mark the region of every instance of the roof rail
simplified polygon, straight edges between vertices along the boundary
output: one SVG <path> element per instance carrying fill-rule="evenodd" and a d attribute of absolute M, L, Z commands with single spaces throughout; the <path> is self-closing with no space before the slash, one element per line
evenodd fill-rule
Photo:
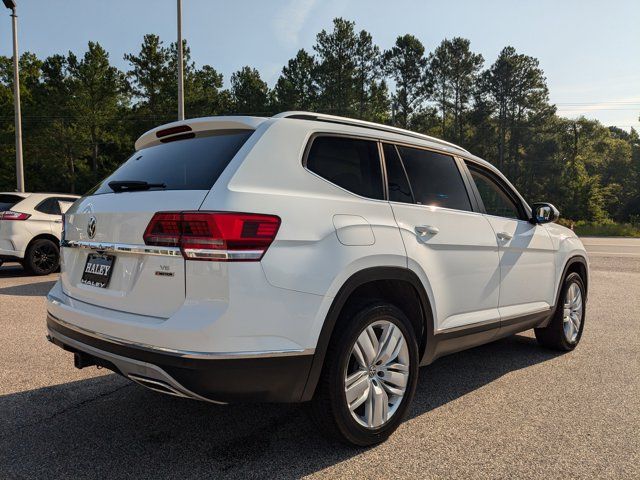
<path fill-rule="evenodd" d="M 273 118 L 288 118 L 317 121 L 354 126 L 392 133 L 429 141 L 453 148 L 466 153 L 470 153 L 465 149 L 455 144 L 433 137 L 408 130 L 391 126 L 355 119 L 344 117 L 312 112 L 298 111 L 288 111 L 274 115 Z"/>

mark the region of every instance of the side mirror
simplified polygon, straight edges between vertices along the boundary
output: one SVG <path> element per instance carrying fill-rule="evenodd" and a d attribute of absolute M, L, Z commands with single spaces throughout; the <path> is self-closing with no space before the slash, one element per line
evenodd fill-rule
<path fill-rule="evenodd" d="M 544 202 L 541 202 L 532 204 L 532 214 L 531 223 L 540 224 L 554 222 L 558 219 L 560 215 L 559 212 L 554 205 Z"/>

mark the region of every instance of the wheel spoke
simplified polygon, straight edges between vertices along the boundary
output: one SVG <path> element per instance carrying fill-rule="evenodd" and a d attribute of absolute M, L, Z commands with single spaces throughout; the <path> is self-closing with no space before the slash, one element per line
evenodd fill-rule
<path fill-rule="evenodd" d="M 578 296 L 579 289 L 578 288 L 577 284 L 573 283 L 570 290 L 571 291 L 571 295 L 570 300 L 571 304 L 573 304 Z"/>
<path fill-rule="evenodd" d="M 394 324 L 389 323 L 384 330 L 379 343 L 380 347 L 376 357 L 375 364 L 385 364 L 396 358 L 404 340 L 401 332 Z"/>
<path fill-rule="evenodd" d="M 382 382 L 400 387 L 403 391 L 406 387 L 408 376 L 408 372 L 399 372 L 387 370 L 382 378 Z"/>
<path fill-rule="evenodd" d="M 571 307 L 574 312 L 582 308 L 582 299 L 581 295 L 578 295 L 574 300 L 572 303 Z"/>
<path fill-rule="evenodd" d="M 368 364 L 365 358 L 361 348 L 357 341 L 353 348 L 352 354 L 355 358 L 360 367 L 364 369 L 368 369 Z"/>
<path fill-rule="evenodd" d="M 360 370 L 347 377 L 345 384 L 345 391 L 349 408 L 352 411 L 359 407 L 369 396 L 370 385 L 370 381 L 368 376 L 368 372 Z"/>
<path fill-rule="evenodd" d="M 573 322 L 570 317 L 567 317 L 567 319 L 565 322 L 565 327 L 564 327 L 567 340 L 572 341 L 574 333 L 574 326 Z"/>
<path fill-rule="evenodd" d="M 386 420 L 388 416 L 388 398 L 387 394 L 383 388 L 375 382 L 372 382 L 368 397 L 365 406 L 365 417 L 369 427 L 374 428 L 382 425 Z"/>
<path fill-rule="evenodd" d="M 577 314 L 573 313 L 570 317 L 570 319 L 572 323 L 575 330 L 577 331 L 579 330 L 580 322 L 578 317 Z"/>
<path fill-rule="evenodd" d="M 377 351 L 378 347 L 378 339 L 373 329 L 370 325 L 362 332 L 358 338 L 357 343 L 367 364 L 367 366 L 372 364 L 376 356 Z"/>

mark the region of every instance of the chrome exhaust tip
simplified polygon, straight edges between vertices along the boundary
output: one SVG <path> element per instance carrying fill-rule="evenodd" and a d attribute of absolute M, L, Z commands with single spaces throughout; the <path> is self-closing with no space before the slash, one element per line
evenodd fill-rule
<path fill-rule="evenodd" d="M 128 378 L 137 383 L 147 388 L 157 392 L 179 397 L 185 398 L 189 398 L 191 397 L 178 390 L 169 384 L 163 381 L 155 379 L 145 377 L 134 374 L 129 374 Z"/>

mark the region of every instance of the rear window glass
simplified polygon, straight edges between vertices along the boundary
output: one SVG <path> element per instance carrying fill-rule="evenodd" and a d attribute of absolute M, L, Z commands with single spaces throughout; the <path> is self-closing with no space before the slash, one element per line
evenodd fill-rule
<path fill-rule="evenodd" d="M 383 199 L 383 189 L 381 169 L 377 143 L 372 141 L 341 137 L 319 137 L 314 140 L 309 152 L 306 163 L 308 169 L 331 182 L 349 191 L 364 197 L 379 199 Z"/>
<path fill-rule="evenodd" d="M 23 200 L 24 198 L 16 195 L 4 194 L 0 194 L 0 212 L 4 211 L 9 210 L 16 204 Z"/>
<path fill-rule="evenodd" d="M 141 181 L 157 184 L 166 184 L 164 190 L 210 190 L 231 160 L 253 132 L 252 130 L 235 130 L 218 132 L 190 139 L 176 141 L 145 148 L 136 152 L 110 176 L 98 185 L 93 194 L 113 193 L 108 184 L 112 181 Z"/>

